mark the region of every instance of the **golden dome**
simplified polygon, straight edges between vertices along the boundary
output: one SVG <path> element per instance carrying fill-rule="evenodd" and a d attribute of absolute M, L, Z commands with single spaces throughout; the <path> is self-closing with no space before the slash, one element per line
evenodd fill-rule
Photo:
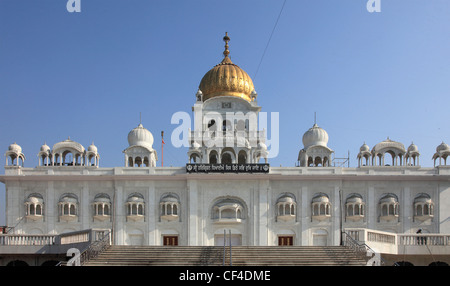
<path fill-rule="evenodd" d="M 242 98 L 250 102 L 252 98 L 251 94 L 254 90 L 254 86 L 252 80 L 248 74 L 238 66 L 233 63 L 229 57 L 228 42 L 230 39 L 226 33 L 224 38 L 225 44 L 224 59 L 205 74 L 200 83 L 199 88 L 203 94 L 203 101 L 214 97 L 223 96 L 232 96 Z"/>

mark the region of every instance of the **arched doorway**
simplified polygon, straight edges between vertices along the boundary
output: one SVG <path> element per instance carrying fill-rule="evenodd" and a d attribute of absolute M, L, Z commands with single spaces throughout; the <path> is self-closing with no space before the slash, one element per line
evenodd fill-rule
<path fill-rule="evenodd" d="M 14 261 L 10 261 L 6 266 L 29 266 L 28 263 L 24 262 L 26 261 L 18 260 L 12 260 Z"/>

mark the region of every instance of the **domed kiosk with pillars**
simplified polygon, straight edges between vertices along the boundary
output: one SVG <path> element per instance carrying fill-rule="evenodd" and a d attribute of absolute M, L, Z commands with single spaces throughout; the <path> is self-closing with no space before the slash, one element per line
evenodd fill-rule
<path fill-rule="evenodd" d="M 25 156 L 22 152 L 22 147 L 16 143 L 12 143 L 14 144 L 9 145 L 8 149 L 5 153 L 6 161 L 5 166 L 14 166 L 18 167 L 19 166 L 24 166 Z M 21 164 L 20 165 L 19 160 L 21 160 Z M 11 165 L 9 163 L 10 160 Z"/>
<path fill-rule="evenodd" d="M 361 146 L 359 152 L 357 156 L 358 162 L 358 167 L 367 166 L 419 166 L 419 157 L 420 155 L 418 147 L 413 142 L 406 150 L 403 144 L 392 140 L 388 137 L 387 139 L 377 144 L 370 150 L 369 146 L 365 143 Z"/>
<path fill-rule="evenodd" d="M 327 132 L 316 124 L 314 124 L 308 131 L 304 133 L 303 138 L 303 143 L 304 147 L 299 153 L 298 158 L 298 162 L 299 166 L 303 167 L 320 166 L 327 167 L 331 166 L 331 156 L 334 151 L 327 146 L 328 141 L 329 137 Z"/>
<path fill-rule="evenodd" d="M 375 145 L 372 151 L 372 162 L 373 166 L 383 166 L 387 165 L 396 166 L 403 164 L 403 159 L 405 155 L 406 151 L 404 146 L 402 143 L 391 140 L 389 137 L 387 139 Z M 392 161 L 388 161 L 387 154 L 391 155 Z"/>
<path fill-rule="evenodd" d="M 128 135 L 128 139 L 129 147 L 122 152 L 125 154 L 125 166 L 130 167 L 138 166 L 139 167 L 155 167 L 158 159 L 156 150 L 153 149 L 153 143 L 154 139 L 152 134 L 149 130 L 145 129 L 141 123 L 137 127 L 130 131 Z"/>
<path fill-rule="evenodd" d="M 38 166 L 46 167 L 53 166 L 82 166 L 99 167 L 100 154 L 99 154 L 97 146 L 93 143 L 89 146 L 87 151 L 80 143 L 71 140 L 69 136 L 66 140 L 54 144 L 52 149 L 45 143 L 41 146 L 38 155 Z"/>
<path fill-rule="evenodd" d="M 438 146 L 437 145 L 436 152 L 432 158 L 434 161 L 434 166 L 436 166 L 436 161 L 438 161 L 438 165 L 440 166 L 443 165 L 447 165 L 447 159 L 450 154 L 450 146 L 447 144 L 443 142 Z"/>

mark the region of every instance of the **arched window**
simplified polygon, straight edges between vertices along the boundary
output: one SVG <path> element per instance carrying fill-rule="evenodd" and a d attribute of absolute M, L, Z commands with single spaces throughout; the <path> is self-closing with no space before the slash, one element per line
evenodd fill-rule
<path fill-rule="evenodd" d="M 323 220 L 327 218 L 331 217 L 331 204 L 327 195 L 323 193 L 319 193 L 314 196 L 312 202 L 312 218 L 319 220 Z"/>
<path fill-rule="evenodd" d="M 417 220 L 424 221 L 430 219 L 434 217 L 434 205 L 429 195 L 424 193 L 420 193 L 414 200 L 414 219 L 419 219 Z"/>
<path fill-rule="evenodd" d="M 361 195 L 357 194 L 351 194 L 347 199 L 345 204 L 346 210 L 346 219 L 349 219 L 355 221 L 363 219 L 363 218 L 365 214 L 365 204 L 362 199 Z"/>
<path fill-rule="evenodd" d="M 111 213 L 111 201 L 109 195 L 104 193 L 100 193 L 95 196 L 93 205 L 94 209 L 94 219 L 97 220 L 102 221 L 110 219 Z"/>
<path fill-rule="evenodd" d="M 180 203 L 178 195 L 177 195 L 173 193 L 169 193 L 164 195 L 163 195 L 160 201 L 160 214 L 161 220 L 165 220 L 172 221 L 179 220 L 180 211 Z"/>
<path fill-rule="evenodd" d="M 145 203 L 143 195 L 139 193 L 132 193 L 128 198 L 126 203 L 127 215 L 127 219 L 135 221 L 139 221 L 144 220 L 145 210 Z"/>
<path fill-rule="evenodd" d="M 232 163 L 232 159 L 230 154 L 228 153 L 224 153 L 222 156 L 222 163 L 225 164 L 230 164 Z"/>
<path fill-rule="evenodd" d="M 238 156 L 238 164 L 245 164 L 247 161 L 247 154 L 244 150 L 240 150 L 242 151 L 239 151 Z"/>
<path fill-rule="evenodd" d="M 296 219 L 297 205 L 294 194 L 286 193 L 280 196 L 277 201 L 276 206 L 277 212 L 276 216 L 277 220 L 288 221 L 295 221 Z"/>
<path fill-rule="evenodd" d="M 209 153 L 209 164 L 215 164 L 219 163 L 218 160 L 218 155 L 217 151 L 213 150 Z"/>
<path fill-rule="evenodd" d="M 222 131 L 231 131 L 232 129 L 232 125 L 230 121 L 228 120 L 223 120 L 222 129 Z"/>
<path fill-rule="evenodd" d="M 76 195 L 71 193 L 66 193 L 61 196 L 59 203 L 59 209 L 60 219 L 68 222 L 76 220 L 78 216 L 77 210 L 78 208 L 78 199 Z"/>
<path fill-rule="evenodd" d="M 200 157 L 201 159 L 200 153 L 191 153 L 189 160 L 190 163 L 200 163 L 201 161 Z"/>
<path fill-rule="evenodd" d="M 236 156 L 234 151 L 233 148 L 231 148 L 227 147 L 223 149 L 221 153 L 221 163 L 224 164 L 231 164 L 235 163 Z"/>
<path fill-rule="evenodd" d="M 37 193 L 32 193 L 34 194 L 29 195 L 25 203 L 26 213 L 26 215 L 27 219 L 36 220 L 38 220 L 42 218 L 43 214 L 43 206 L 44 204 L 42 195 L 41 195 Z"/>
<path fill-rule="evenodd" d="M 224 198 L 226 199 L 221 199 L 217 201 L 214 205 L 212 209 L 212 219 L 217 223 L 240 223 L 246 218 L 244 205 L 239 199 L 229 198 Z"/>
<path fill-rule="evenodd" d="M 242 120 L 237 120 L 236 125 L 236 130 L 241 131 L 245 131 L 247 129 L 246 126 L 246 121 L 245 121 L 241 119 Z"/>
<path fill-rule="evenodd" d="M 399 213 L 399 204 L 397 196 L 393 194 L 386 194 L 381 198 L 379 203 L 380 207 L 380 217 L 382 220 L 389 221 L 393 220 L 398 219 Z"/>

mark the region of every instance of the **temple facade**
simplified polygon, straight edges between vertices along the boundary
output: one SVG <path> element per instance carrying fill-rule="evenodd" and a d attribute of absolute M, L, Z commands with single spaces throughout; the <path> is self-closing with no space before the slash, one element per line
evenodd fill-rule
<path fill-rule="evenodd" d="M 5 174 L 0 176 L 0 181 L 6 185 L 6 224 L 19 234 L 56 234 L 87 229 L 111 229 L 113 243 L 117 245 L 224 245 L 224 232 L 231 233 L 231 244 L 236 245 L 272 246 L 279 245 L 341 245 L 343 231 L 347 229 L 369 229 L 398 234 L 415 233 L 420 229 L 425 233 L 450 233 L 450 168 L 446 160 L 450 152 L 450 147 L 446 143 L 439 144 L 433 157 L 434 167 L 424 168 L 420 166 L 418 146 L 412 144 L 406 149 L 402 143 L 387 139 L 370 148 L 365 142 L 358 151 L 358 167 L 337 167 L 332 164 L 334 150 L 329 147 L 327 131 L 315 124 L 303 134 L 303 146 L 299 146 L 298 165 L 289 167 L 270 167 L 265 130 L 258 129 L 258 114 L 262 108 L 257 103 L 257 93 L 251 79 L 245 71 L 231 61 L 228 43 L 230 39 L 226 34 L 224 57 L 221 62 L 208 71 L 201 80 L 193 101 L 194 125 L 190 132 L 186 166 L 174 167 L 157 167 L 158 154 L 153 148 L 153 134 L 141 124 L 130 131 L 127 138 L 129 146 L 124 146 L 124 166 L 100 167 L 100 151 L 93 143 L 87 148 L 69 138 L 50 147 L 46 143 L 38 150 L 36 167 L 27 167 L 28 161 L 17 143 L 11 144 L 6 152 Z"/>

